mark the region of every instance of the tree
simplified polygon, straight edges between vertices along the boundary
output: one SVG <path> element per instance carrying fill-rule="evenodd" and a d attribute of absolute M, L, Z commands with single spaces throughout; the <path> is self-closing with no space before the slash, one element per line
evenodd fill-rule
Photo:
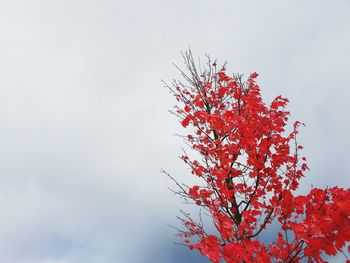
<path fill-rule="evenodd" d="M 245 81 L 241 75 L 234 74 L 230 76 L 226 72 L 226 63 L 221 68 L 209 58 L 204 68 L 197 67 L 190 51 L 182 53 L 188 73 L 180 70 L 183 81 L 174 80 L 172 84 L 167 86 L 178 102 L 173 112 L 179 119 L 181 125 L 189 130 L 189 134 L 184 137 L 186 144 L 198 154 L 199 158 L 193 158 L 185 152 L 181 158 L 190 168 L 192 175 L 201 179 L 202 184 L 190 186 L 180 183 L 168 174 L 176 183 L 178 188 L 175 192 L 188 202 L 194 204 L 209 215 L 213 223 L 213 231 L 204 224 L 201 215 L 198 220 L 184 211 L 179 219 L 185 228 L 178 230 L 184 245 L 197 250 L 213 262 L 325 262 L 324 255 L 336 255 L 339 251 L 346 256 L 342 250 L 350 240 L 350 189 L 335 187 L 324 189 L 313 188 L 308 195 L 295 195 L 300 180 L 308 169 L 306 158 L 299 153 L 303 148 L 297 141 L 298 129 L 303 124 L 297 121 L 287 133 L 289 112 L 285 110 L 289 99 L 277 96 L 269 106 L 263 102 L 259 86 L 256 81 L 258 74 L 253 72 Z M 276 240 L 266 245 L 258 238 L 273 225 L 277 224 L 279 228 Z"/>

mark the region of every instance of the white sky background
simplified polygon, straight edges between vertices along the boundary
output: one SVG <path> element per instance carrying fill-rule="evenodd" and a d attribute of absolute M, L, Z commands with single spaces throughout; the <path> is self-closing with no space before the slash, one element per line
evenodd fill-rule
<path fill-rule="evenodd" d="M 316 187 L 334 186 L 349 187 L 350 183 L 350 121 L 348 108 L 350 92 L 350 1 L 303 0 L 293 1 L 201 1 L 197 0 L 157 1 L 75 1 L 0 1 L 0 261 L 5 263 L 156 262 L 186 262 L 179 253 L 188 252 L 180 248 L 174 248 L 171 242 L 176 240 L 166 223 L 176 223 L 175 217 L 181 202 L 168 191 L 169 181 L 158 172 L 162 167 L 178 178 L 186 178 L 184 166 L 177 157 L 181 153 L 182 141 L 172 135 L 181 130 L 177 120 L 166 111 L 176 102 L 161 84 L 160 79 L 169 80 L 179 76 L 171 62 L 182 65 L 180 51 L 191 47 L 196 58 L 207 53 L 221 61 L 227 60 L 229 71 L 244 73 L 258 72 L 263 95 L 267 101 L 280 94 L 289 98 L 292 119 L 299 119 L 308 125 L 301 132 L 300 142 L 305 146 L 311 169 L 301 192 L 309 191 L 311 182 Z M 201 256 L 197 262 L 205 262 Z"/>

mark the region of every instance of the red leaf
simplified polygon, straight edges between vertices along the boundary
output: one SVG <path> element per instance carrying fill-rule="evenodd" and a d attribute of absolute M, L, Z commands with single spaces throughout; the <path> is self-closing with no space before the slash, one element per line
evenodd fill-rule
<path fill-rule="evenodd" d="M 191 119 L 191 115 L 190 117 L 189 115 L 187 116 L 183 119 L 181 123 L 183 127 L 187 127 Z"/>
<path fill-rule="evenodd" d="M 184 108 L 185 113 L 186 112 L 189 112 L 191 110 L 190 106 L 186 104 Z"/>
<path fill-rule="evenodd" d="M 219 98 L 221 98 L 225 95 L 228 90 L 226 87 L 220 87 L 218 90 L 218 94 Z"/>

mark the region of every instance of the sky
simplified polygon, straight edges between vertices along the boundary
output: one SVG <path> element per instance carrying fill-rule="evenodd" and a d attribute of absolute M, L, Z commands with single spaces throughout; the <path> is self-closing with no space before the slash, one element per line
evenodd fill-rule
<path fill-rule="evenodd" d="M 300 193 L 307 193 L 311 187 L 350 186 L 349 138 L 350 130 L 349 112 L 350 80 L 350 0 L 301 0 L 287 1 L 273 0 L 230 0 L 208 1 L 191 0 L 163 1 L 63 0 L 59 1 L 45 0 L 20 1 L 0 1 L 0 261 L 4 263 L 120 263 L 152 262 L 156 263 L 207 262 L 205 258 L 174 244 L 176 233 L 166 224 L 177 225 L 176 216 L 183 203 L 167 189 L 172 184 L 159 170 L 163 168 L 180 180 L 187 180 L 190 176 L 187 169 L 178 158 L 181 153 L 182 141 L 173 134 L 184 132 L 175 118 L 167 112 L 176 102 L 161 82 L 180 77 L 172 63 L 183 67 L 180 51 L 191 48 L 195 57 L 204 59 L 206 53 L 220 62 L 228 61 L 228 71 L 248 74 L 256 71 L 260 74 L 259 83 L 267 103 L 280 94 L 290 99 L 291 119 L 303 121 L 307 126 L 301 130 L 300 141 L 304 146 L 311 170 L 303 181 Z"/>

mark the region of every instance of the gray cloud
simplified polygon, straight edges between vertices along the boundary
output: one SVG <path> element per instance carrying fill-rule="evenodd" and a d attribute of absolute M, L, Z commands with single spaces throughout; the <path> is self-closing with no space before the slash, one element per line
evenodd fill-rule
<path fill-rule="evenodd" d="M 181 131 L 176 120 L 166 112 L 175 102 L 160 82 L 161 78 L 169 81 L 178 75 L 171 62 L 182 65 L 179 51 L 191 46 L 196 57 L 207 53 L 223 61 L 228 60 L 230 70 L 247 74 L 256 70 L 261 74 L 260 81 L 264 95 L 268 101 L 280 94 L 291 99 L 290 108 L 294 119 L 299 119 L 307 124 L 300 137 L 310 161 L 311 170 L 301 192 L 308 190 L 311 183 L 316 186 L 336 185 L 350 187 L 350 168 L 348 160 L 350 125 L 348 120 L 349 74 L 350 21 L 348 17 L 349 1 L 296 1 L 285 3 L 278 1 L 223 1 L 219 2 L 199 1 L 70 1 L 37 1 L 9 1 L 0 3 L 0 258 L 6 263 L 38 262 L 47 263 L 112 262 L 184 262 L 187 258 L 192 262 L 207 262 L 204 258 L 171 244 L 175 239 L 166 224 L 176 224 L 175 216 L 181 204 L 167 189 L 170 182 L 159 173 L 161 166 L 182 180 L 187 180 L 186 169 L 177 158 L 181 150 L 181 140 L 171 135 Z"/>

